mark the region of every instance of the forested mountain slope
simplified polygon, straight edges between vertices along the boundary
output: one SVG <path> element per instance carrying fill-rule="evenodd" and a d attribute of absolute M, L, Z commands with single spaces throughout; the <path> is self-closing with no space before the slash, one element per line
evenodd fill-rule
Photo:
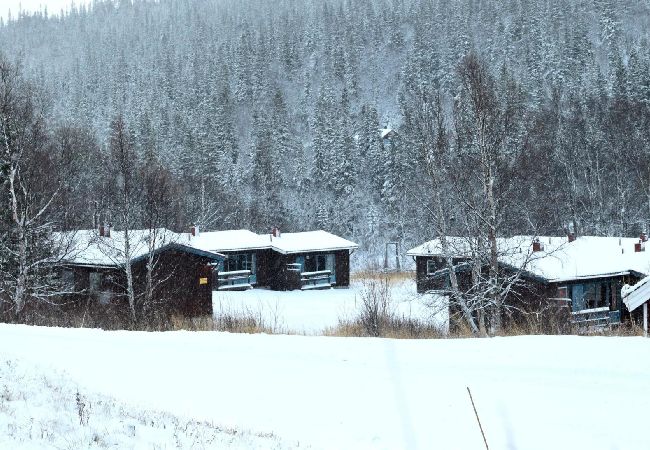
<path fill-rule="evenodd" d="M 634 234 L 650 222 L 650 45 L 650 9 L 643 0 L 524 0 L 503 2 L 498 0 L 170 0 L 135 2 L 96 2 L 89 9 L 81 8 L 64 17 L 24 16 L 0 27 L 0 49 L 12 59 L 22 61 L 25 74 L 50 95 L 48 117 L 59 124 L 88 127 L 101 148 L 108 146 L 111 120 L 121 113 L 137 150 L 137 161 L 157 157 L 173 179 L 177 195 L 173 216 L 177 228 L 193 222 L 210 229 L 245 227 L 261 231 L 274 224 L 288 230 L 323 228 L 360 242 L 365 249 L 381 248 L 387 240 L 398 240 L 407 245 L 432 236 L 433 215 L 445 213 L 446 232 L 464 233 L 472 228 L 467 212 L 484 193 L 468 109 L 472 98 L 459 68 L 468 54 L 476 55 L 490 77 L 484 86 L 492 91 L 500 136 L 493 181 L 498 199 L 499 233 L 559 233 L 572 229 L 581 233 Z M 113 214 L 104 166 L 91 157 L 82 170 L 84 195 L 71 210 L 74 226 L 91 226 L 100 215 L 110 221 Z M 382 142 L 378 131 L 386 126 L 397 130 L 397 137 Z"/>

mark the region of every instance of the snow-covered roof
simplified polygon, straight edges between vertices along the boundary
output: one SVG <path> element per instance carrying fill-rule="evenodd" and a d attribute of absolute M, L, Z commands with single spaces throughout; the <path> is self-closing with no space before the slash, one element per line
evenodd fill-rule
<path fill-rule="evenodd" d="M 639 242 L 639 238 L 628 238 L 585 236 L 578 237 L 575 241 L 569 243 L 566 237 L 532 236 L 515 236 L 508 238 L 499 238 L 497 244 L 500 263 L 523 269 L 528 273 L 551 282 L 558 282 L 607 276 L 624 275 L 634 271 L 643 274 L 650 274 L 650 251 L 635 252 L 635 244 Z M 473 243 L 468 238 L 450 237 L 447 240 L 449 247 L 448 253 L 454 257 L 470 257 Z M 440 241 L 436 239 L 425 243 L 408 251 L 407 256 L 444 256 Z M 537 238 L 542 246 L 541 251 L 533 252 L 533 242 Z"/>
<path fill-rule="evenodd" d="M 322 230 L 292 233 L 281 233 L 279 237 L 275 237 L 270 234 L 257 234 L 247 230 L 230 230 L 228 231 L 202 232 L 197 236 L 192 236 L 188 233 L 184 234 L 185 242 L 194 247 L 209 251 L 226 252 L 245 250 L 252 250 L 271 249 L 283 254 L 288 254 L 319 251 L 331 251 L 357 248 L 358 244 Z"/>
<path fill-rule="evenodd" d="M 355 243 L 325 231 L 321 230 L 302 232 L 290 233 L 281 233 L 279 237 L 272 237 L 271 242 L 272 249 L 284 254 L 304 253 L 318 251 L 330 251 L 355 249 L 359 246 Z"/>
<path fill-rule="evenodd" d="M 197 236 L 193 236 L 189 233 L 184 233 L 185 242 L 194 247 L 208 251 L 226 252 L 242 250 L 253 250 L 270 248 L 270 240 L 268 235 L 259 235 L 244 228 L 239 230 L 214 231 L 210 232 L 200 232 Z"/>
<path fill-rule="evenodd" d="M 386 138 L 389 134 L 393 133 L 395 131 L 391 128 L 385 128 L 380 130 L 380 134 L 382 139 Z"/>
<path fill-rule="evenodd" d="M 126 235 L 124 231 L 110 230 L 110 237 L 100 236 L 99 231 L 92 229 L 57 233 L 57 237 L 62 244 L 62 251 L 61 260 L 68 264 L 107 267 L 114 267 L 124 264 L 126 252 L 125 247 Z M 149 242 L 153 239 L 152 251 L 158 251 L 171 245 L 178 249 L 217 259 L 224 257 L 216 253 L 193 247 L 181 242 L 183 236 L 179 234 L 164 228 L 152 230 L 129 230 L 129 235 L 130 258 L 132 262 L 147 255 L 150 250 Z"/>

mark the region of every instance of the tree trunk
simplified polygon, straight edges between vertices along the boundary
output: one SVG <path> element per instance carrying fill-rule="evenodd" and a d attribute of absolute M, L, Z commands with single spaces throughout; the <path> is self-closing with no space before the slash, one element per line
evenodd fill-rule
<path fill-rule="evenodd" d="M 441 197 L 439 192 L 437 192 L 436 197 L 438 205 L 439 223 L 439 231 L 441 244 L 443 255 L 445 255 L 446 262 L 449 272 L 452 295 L 452 300 L 458 303 L 465 319 L 473 334 L 477 334 L 479 330 L 473 317 L 472 312 L 468 306 L 466 301 L 459 288 L 452 257 L 450 255 L 448 243 L 446 237 L 445 215 Z"/>

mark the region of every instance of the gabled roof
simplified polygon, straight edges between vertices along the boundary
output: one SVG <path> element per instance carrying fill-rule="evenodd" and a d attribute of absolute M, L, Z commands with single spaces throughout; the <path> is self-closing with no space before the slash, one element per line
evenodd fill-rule
<path fill-rule="evenodd" d="M 184 234 L 184 242 L 194 247 L 215 252 L 225 252 L 270 249 L 283 254 L 289 254 L 326 251 L 349 250 L 358 248 L 358 244 L 322 230 L 292 233 L 281 233 L 279 237 L 275 237 L 270 234 L 257 234 L 247 230 L 230 230 L 228 231 L 202 232 L 197 236 L 192 236 L 188 233 Z"/>
<path fill-rule="evenodd" d="M 382 139 L 388 138 L 389 137 L 396 133 L 394 129 L 390 128 L 385 128 L 380 130 L 380 135 Z"/>
<path fill-rule="evenodd" d="M 99 267 L 117 267 L 124 264 L 126 255 L 126 235 L 124 231 L 111 230 L 110 237 L 100 236 L 97 230 L 78 230 L 74 231 L 57 233 L 59 239 L 66 242 L 64 254 L 59 257 L 65 263 L 71 265 L 79 265 Z M 157 253 L 172 249 L 198 255 L 216 260 L 223 259 L 223 255 L 194 247 L 181 242 L 182 236 L 179 234 L 164 228 L 152 230 L 129 230 L 130 259 L 132 263 L 136 262 L 147 256 L 150 250 L 149 242 L 153 239 L 152 252 Z"/>
<path fill-rule="evenodd" d="M 569 243 L 566 237 L 532 236 L 515 236 L 508 238 L 499 238 L 497 245 L 499 249 L 499 263 L 518 268 L 522 268 L 529 274 L 546 281 L 556 283 L 575 280 L 625 275 L 631 273 L 650 274 L 650 251 L 634 252 L 634 244 L 639 242 L 639 238 L 628 238 L 585 236 L 579 237 L 574 241 Z M 473 242 L 467 238 L 447 237 L 450 256 L 462 258 L 471 256 Z M 406 252 L 411 256 L 443 256 L 441 242 L 436 238 Z M 533 252 L 533 242 L 537 238 L 543 248 L 537 252 Z"/>

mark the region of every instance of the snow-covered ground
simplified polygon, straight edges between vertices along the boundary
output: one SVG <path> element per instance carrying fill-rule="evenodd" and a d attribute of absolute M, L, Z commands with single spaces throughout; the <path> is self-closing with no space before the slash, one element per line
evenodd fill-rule
<path fill-rule="evenodd" d="M 647 449 L 647 412 L 650 408 L 650 341 L 643 338 L 544 336 L 451 340 L 398 340 L 307 336 L 230 334 L 214 332 L 108 332 L 84 329 L 63 329 L 0 325 L 1 361 L 12 360 L 27 368 L 36 363 L 41 373 L 52 374 L 51 369 L 64 370 L 76 388 L 67 390 L 66 399 L 78 388 L 85 396 L 106 395 L 137 409 L 157 410 L 200 421 L 206 420 L 223 429 L 236 429 L 256 435 L 273 433 L 279 445 L 328 449 L 479 449 L 483 445 L 466 389 L 469 385 L 491 449 Z M 1 447 L 28 447 L 32 441 L 6 442 L 10 433 L 5 416 L 0 416 Z M 40 396 L 39 373 L 28 383 L 30 396 Z M 30 405 L 24 413 L 38 419 L 52 413 Z M 11 391 L 21 387 L 22 383 L 9 382 Z M 114 422 L 105 428 L 109 434 L 117 427 Z M 3 371 L 0 392 L 7 382 Z"/>
<path fill-rule="evenodd" d="M 129 448 L 155 449 L 176 448 L 192 448 L 257 449 L 261 450 L 294 448 L 291 444 L 282 442 L 272 435 L 257 435 L 234 429 L 222 429 L 210 423 L 180 418 L 166 412 L 148 411 L 130 406 L 111 398 L 81 389 L 77 383 L 59 370 L 47 369 L 38 365 L 0 357 L 0 449 L 34 449 Z"/>
<path fill-rule="evenodd" d="M 340 288 L 324 290 L 278 292 L 266 289 L 255 289 L 237 292 L 215 291 L 213 295 L 213 309 L 216 316 L 223 314 L 260 317 L 267 327 L 279 332 L 313 335 L 322 334 L 325 329 L 337 327 L 339 320 L 353 320 L 361 310 L 361 296 L 364 289 L 364 283 L 356 281 L 348 288 Z M 392 312 L 398 315 L 446 327 L 447 315 L 443 300 L 429 295 L 420 295 L 416 293 L 415 281 L 411 280 L 391 281 L 390 286 Z"/>

